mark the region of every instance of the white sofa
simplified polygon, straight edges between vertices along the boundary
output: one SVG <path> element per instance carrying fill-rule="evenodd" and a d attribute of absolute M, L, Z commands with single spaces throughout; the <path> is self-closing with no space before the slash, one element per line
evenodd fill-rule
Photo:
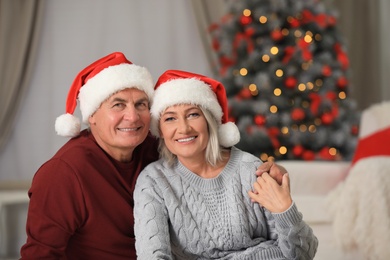
<path fill-rule="evenodd" d="M 291 192 L 293 199 L 302 213 L 304 219 L 312 228 L 319 241 L 319 245 L 315 260 L 364 260 L 359 252 L 355 250 L 350 252 L 343 252 L 333 240 L 332 221 L 327 202 L 328 195 L 341 183 L 342 183 L 348 174 L 350 167 L 350 162 L 310 161 L 278 161 L 279 164 L 283 166 L 288 170 L 290 177 Z"/>

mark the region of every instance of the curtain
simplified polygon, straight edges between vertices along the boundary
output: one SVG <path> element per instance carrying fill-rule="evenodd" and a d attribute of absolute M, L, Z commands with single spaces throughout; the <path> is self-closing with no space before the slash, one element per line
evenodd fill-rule
<path fill-rule="evenodd" d="M 386 30 L 381 30 L 382 25 L 388 27 L 388 24 L 383 24 L 382 19 L 386 17 L 389 9 L 385 12 L 381 11 L 380 0 L 343 0 L 341 1 L 332 1 L 331 4 L 339 11 L 338 22 L 339 28 L 345 37 L 346 44 L 351 66 L 351 97 L 357 101 L 358 107 L 362 110 L 375 103 L 385 100 L 386 97 L 382 95 L 382 91 L 387 88 L 380 75 L 388 74 L 382 64 L 382 40 L 384 35 L 390 36 Z M 390 95 L 386 98 L 390 99 Z"/>
<path fill-rule="evenodd" d="M 41 20 L 43 10 L 44 0 L 27 1 L 23 0 L 0 0 L 0 127 L 0 151 L 14 125 L 15 118 L 18 112 L 19 104 L 23 101 L 33 69 L 35 63 L 37 43 L 38 43 Z"/>

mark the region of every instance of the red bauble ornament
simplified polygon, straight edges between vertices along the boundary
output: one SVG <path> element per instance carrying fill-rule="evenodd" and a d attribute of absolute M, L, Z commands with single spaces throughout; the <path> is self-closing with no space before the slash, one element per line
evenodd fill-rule
<path fill-rule="evenodd" d="M 337 83 L 336 83 L 338 87 L 343 89 L 347 87 L 348 85 L 348 81 L 346 77 L 342 76 L 339 79 L 338 77 Z"/>
<path fill-rule="evenodd" d="M 266 123 L 266 119 L 265 116 L 261 115 L 256 115 L 254 119 L 254 122 L 257 124 L 255 125 L 262 126 Z"/>
<path fill-rule="evenodd" d="M 315 159 L 315 154 L 314 152 L 310 150 L 307 150 L 303 152 L 302 157 L 303 159 L 307 161 L 311 161 Z"/>
<path fill-rule="evenodd" d="M 252 18 L 249 16 L 242 15 L 240 19 L 240 23 L 245 26 L 246 25 L 250 24 L 252 22 Z"/>
<path fill-rule="evenodd" d="M 296 78 L 292 76 L 287 77 L 284 82 L 284 83 L 287 88 L 292 89 L 296 87 L 297 83 L 298 82 Z"/>
<path fill-rule="evenodd" d="M 277 29 L 275 31 L 274 29 L 271 33 L 271 37 L 274 41 L 278 41 L 282 40 L 284 36 L 283 35 L 281 31 L 282 30 Z"/>
<path fill-rule="evenodd" d="M 305 117 L 305 111 L 301 108 L 294 108 L 291 113 L 291 118 L 295 121 L 302 121 Z"/>
<path fill-rule="evenodd" d="M 327 77 L 331 76 L 332 72 L 332 70 L 330 66 L 328 65 L 324 65 L 322 69 L 322 72 L 323 76 Z"/>
<path fill-rule="evenodd" d="M 243 88 L 239 93 L 238 96 L 243 99 L 248 99 L 252 97 L 251 91 L 247 88 Z"/>
<path fill-rule="evenodd" d="M 253 36 L 254 32 L 255 34 L 255 29 L 252 27 L 247 27 L 245 30 L 245 34 L 249 37 Z"/>
<path fill-rule="evenodd" d="M 299 23 L 298 19 L 291 17 L 288 21 L 291 27 L 292 28 L 296 28 L 300 26 L 300 21 Z"/>
<path fill-rule="evenodd" d="M 304 147 L 300 145 L 297 145 L 293 147 L 292 152 L 295 157 L 301 157 L 304 151 Z"/>
<path fill-rule="evenodd" d="M 354 124 L 351 128 L 351 133 L 354 135 L 358 135 L 359 131 L 359 126 L 355 125 Z"/>
<path fill-rule="evenodd" d="M 333 101 L 337 98 L 337 94 L 334 92 L 328 91 L 326 94 L 326 98 L 329 100 Z"/>
<path fill-rule="evenodd" d="M 268 129 L 268 133 L 269 135 L 274 137 L 279 135 L 280 133 L 280 129 L 277 127 L 269 127 Z"/>
<path fill-rule="evenodd" d="M 324 147 L 320 150 L 319 155 L 322 159 L 327 160 L 335 160 L 335 156 L 330 154 L 329 151 L 329 147 L 325 146 L 327 147 Z"/>
<path fill-rule="evenodd" d="M 321 120 L 324 125 L 330 125 L 333 121 L 334 118 L 332 114 L 330 113 L 325 113 L 321 116 Z"/>

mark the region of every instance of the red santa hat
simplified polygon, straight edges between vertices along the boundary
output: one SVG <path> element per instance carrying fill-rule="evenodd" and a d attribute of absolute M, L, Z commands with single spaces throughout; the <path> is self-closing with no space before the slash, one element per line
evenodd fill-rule
<path fill-rule="evenodd" d="M 155 92 L 151 109 L 151 114 L 152 118 L 151 125 L 151 131 L 153 135 L 159 137 L 158 123 L 162 112 L 169 107 L 178 104 L 194 104 L 210 111 L 215 118 L 219 125 L 218 134 L 219 144 L 224 147 L 230 147 L 238 143 L 240 139 L 240 134 L 236 125 L 232 122 L 228 122 L 228 105 L 227 98 L 224 86 L 218 81 L 205 76 L 188 72 L 176 70 L 168 70 L 160 76 L 155 86 Z"/>
<path fill-rule="evenodd" d="M 58 135 L 69 137 L 77 136 L 81 131 L 80 120 L 73 114 L 77 105 L 77 99 L 79 102 L 83 122 L 87 124 L 89 118 L 100 106 L 102 102 L 117 92 L 129 88 L 136 88 L 145 92 L 151 101 L 153 96 L 153 80 L 149 71 L 145 67 L 138 66 L 127 60 L 123 53 L 119 52 L 114 52 L 96 61 L 88 66 L 79 73 L 74 80 L 69 90 L 66 102 L 66 113 L 57 118 L 55 124 L 55 129 Z"/>

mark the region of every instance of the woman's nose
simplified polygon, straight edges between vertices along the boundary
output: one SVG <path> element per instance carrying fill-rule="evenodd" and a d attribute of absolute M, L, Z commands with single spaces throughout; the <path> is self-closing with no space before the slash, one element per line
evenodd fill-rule
<path fill-rule="evenodd" d="M 184 119 L 180 120 L 179 119 L 179 124 L 178 129 L 180 133 L 184 133 L 188 132 L 191 128 L 191 127 L 188 121 Z"/>

